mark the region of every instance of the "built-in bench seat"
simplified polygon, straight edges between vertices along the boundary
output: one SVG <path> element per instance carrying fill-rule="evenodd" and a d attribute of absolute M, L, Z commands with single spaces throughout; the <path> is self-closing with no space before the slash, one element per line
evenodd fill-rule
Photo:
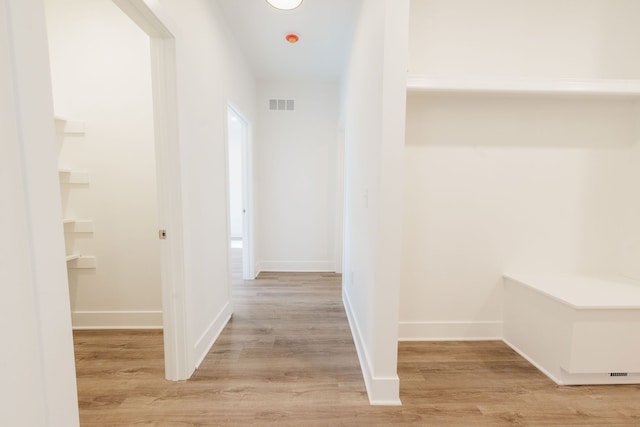
<path fill-rule="evenodd" d="M 568 385 L 587 384 L 619 384 L 640 383 L 640 282 L 623 278 L 610 278 L 568 274 L 505 274 L 504 341 L 558 384 Z"/>

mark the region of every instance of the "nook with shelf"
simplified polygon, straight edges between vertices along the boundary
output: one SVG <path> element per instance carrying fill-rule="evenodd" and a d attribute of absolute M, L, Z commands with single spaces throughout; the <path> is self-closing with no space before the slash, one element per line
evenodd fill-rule
<path fill-rule="evenodd" d="M 640 99 L 640 80 L 608 79 L 514 79 L 442 78 L 424 75 L 409 75 L 407 79 L 407 91 L 411 94 L 430 94 L 445 93 L 478 94 L 505 94 L 567 96 L 580 96 L 596 98 L 600 97 L 607 98 L 623 98 Z"/>

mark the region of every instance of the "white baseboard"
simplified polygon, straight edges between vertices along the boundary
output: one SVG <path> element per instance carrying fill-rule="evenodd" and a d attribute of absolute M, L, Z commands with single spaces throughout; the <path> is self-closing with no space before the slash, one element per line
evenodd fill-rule
<path fill-rule="evenodd" d="M 401 402 L 399 398 L 399 379 L 397 376 L 393 377 L 375 377 L 371 368 L 370 359 L 356 318 L 353 311 L 352 306 L 347 293 L 343 287 L 343 302 L 356 348 L 363 376 L 369 399 L 371 405 L 400 406 Z"/>
<path fill-rule="evenodd" d="M 163 329 L 162 311 L 72 311 L 72 321 L 73 329 L 78 330 L 120 329 Z"/>
<path fill-rule="evenodd" d="M 502 339 L 503 321 L 457 321 L 441 322 L 425 321 L 423 322 L 399 322 L 399 341 L 469 341 L 498 340 Z"/>
<path fill-rule="evenodd" d="M 550 379 L 554 382 L 559 385 L 563 385 L 563 381 L 552 374 L 541 365 L 536 362 L 524 352 L 522 351 L 516 346 L 506 339 L 502 339 L 502 341 L 522 357 L 530 363 Z"/>
<path fill-rule="evenodd" d="M 232 314 L 232 306 L 228 301 L 215 318 L 196 342 L 194 346 L 194 352 L 195 368 L 197 369 L 200 365 L 219 336 L 230 319 Z"/>
<path fill-rule="evenodd" d="M 262 261 L 257 263 L 256 271 L 261 272 L 335 272 L 335 263 L 330 261 L 292 261 L 288 262 L 274 261 Z"/>
<path fill-rule="evenodd" d="M 635 384 L 640 384 L 640 373 L 628 373 L 627 376 L 610 376 L 607 372 L 593 373 L 570 373 L 560 367 L 559 372 L 559 377 L 553 374 L 527 354 L 507 339 L 503 339 L 502 341 L 541 372 L 558 385 L 590 385 Z"/>

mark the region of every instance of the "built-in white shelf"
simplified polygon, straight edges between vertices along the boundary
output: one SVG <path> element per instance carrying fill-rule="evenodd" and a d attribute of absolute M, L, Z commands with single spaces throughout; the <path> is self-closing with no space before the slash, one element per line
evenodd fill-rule
<path fill-rule="evenodd" d="M 94 229 L 94 225 L 92 220 L 63 219 L 64 229 L 65 232 L 74 233 L 93 233 Z"/>
<path fill-rule="evenodd" d="M 407 89 L 409 93 L 416 93 L 433 94 L 440 93 L 517 94 L 572 96 L 607 97 L 635 98 L 640 99 L 640 80 L 604 79 L 576 80 L 568 79 L 487 79 L 460 78 L 454 79 L 415 75 L 409 75 L 407 81 Z"/>
<path fill-rule="evenodd" d="M 61 184 L 89 184 L 89 175 L 87 171 L 79 171 L 75 170 L 59 169 L 59 179 Z"/>
<path fill-rule="evenodd" d="M 95 269 L 97 266 L 96 256 L 84 256 L 80 254 L 72 254 L 66 256 L 67 267 L 73 269 Z"/>
<path fill-rule="evenodd" d="M 62 133 L 70 135 L 81 135 L 85 133 L 85 123 L 80 121 L 73 121 L 59 116 L 55 116 L 56 129 Z"/>

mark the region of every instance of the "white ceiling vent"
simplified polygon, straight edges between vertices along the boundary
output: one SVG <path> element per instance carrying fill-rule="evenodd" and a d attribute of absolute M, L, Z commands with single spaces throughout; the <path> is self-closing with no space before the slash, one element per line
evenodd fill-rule
<path fill-rule="evenodd" d="M 290 99 L 289 100 L 281 99 L 269 99 L 269 110 L 274 111 L 295 111 L 295 101 Z"/>

